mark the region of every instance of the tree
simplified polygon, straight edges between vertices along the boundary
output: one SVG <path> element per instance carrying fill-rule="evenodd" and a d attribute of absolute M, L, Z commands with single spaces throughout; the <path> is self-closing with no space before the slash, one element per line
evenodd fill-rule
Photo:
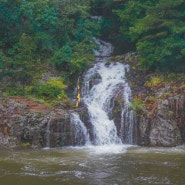
<path fill-rule="evenodd" d="M 13 68 L 15 72 L 17 68 L 20 72 L 21 68 L 23 73 L 33 74 L 38 71 L 34 67 L 38 62 L 41 64 L 52 63 L 63 73 L 67 74 L 68 76 L 80 73 L 85 70 L 85 66 L 92 60 L 93 54 L 92 48 L 94 47 L 93 40 L 94 32 L 91 30 L 95 30 L 96 24 L 91 18 L 89 13 L 90 5 L 90 0 L 36 0 L 23 1 L 21 0 L 8 0 L 0 2 L 0 6 L 1 10 L 0 15 L 0 20 L 3 24 L 0 24 L 0 46 L 4 56 L 11 58 L 11 62 L 4 61 L 0 63 L 11 70 Z"/>
<path fill-rule="evenodd" d="M 162 0 L 154 1 L 150 0 L 144 1 L 140 0 L 140 1 L 131 0 L 126 2 L 122 7 L 114 11 L 120 18 L 122 24 L 120 28 L 122 34 L 126 36 L 127 39 L 136 44 L 136 48 L 140 55 L 140 60 L 142 65 L 147 68 L 155 70 L 170 71 L 185 71 L 185 57 L 184 53 L 185 43 L 185 2 L 182 0 L 172 1 L 174 0 Z"/>

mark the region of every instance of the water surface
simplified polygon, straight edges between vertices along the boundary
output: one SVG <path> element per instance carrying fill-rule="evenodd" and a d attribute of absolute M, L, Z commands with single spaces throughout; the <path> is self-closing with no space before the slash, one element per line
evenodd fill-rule
<path fill-rule="evenodd" d="M 162 185 L 185 185 L 185 147 L 165 148 L 149 148 L 126 146 L 113 146 L 97 147 L 87 147 L 81 148 L 75 147 L 52 149 L 39 149 L 35 150 L 31 149 L 11 150 L 0 150 L 0 184 L 3 185 L 76 185 L 155 185 L 153 184 Z"/>

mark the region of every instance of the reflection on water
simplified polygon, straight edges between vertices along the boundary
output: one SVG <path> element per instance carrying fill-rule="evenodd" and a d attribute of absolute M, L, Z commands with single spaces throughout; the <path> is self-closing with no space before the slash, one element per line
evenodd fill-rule
<path fill-rule="evenodd" d="M 103 147 L 98 147 L 74 148 L 74 147 L 54 149 L 31 150 L 0 150 L 0 184 L 5 185 L 82 185 L 156 185 L 185 185 L 185 147 L 167 148 L 148 148 L 128 146 L 107 146 Z"/>

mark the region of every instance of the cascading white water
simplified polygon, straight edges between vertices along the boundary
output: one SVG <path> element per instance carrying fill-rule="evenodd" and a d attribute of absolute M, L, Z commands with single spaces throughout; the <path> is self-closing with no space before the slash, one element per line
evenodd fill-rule
<path fill-rule="evenodd" d="M 133 120 L 134 118 L 133 111 L 129 110 L 130 104 L 131 94 L 131 90 L 126 80 L 125 75 L 129 70 L 129 66 L 118 62 L 111 63 L 107 63 L 107 57 L 110 56 L 113 50 L 112 45 L 101 40 L 95 39 L 95 41 L 99 46 L 99 50 L 94 51 L 96 58 L 97 63 L 85 74 L 83 79 L 84 83 L 82 89 L 82 100 L 86 106 L 88 110 L 90 121 L 92 125 L 91 135 L 93 135 L 90 142 L 88 133 L 83 122 L 81 122 L 80 117 L 76 115 L 73 115 L 73 124 L 77 129 L 75 138 L 82 138 L 83 135 L 86 144 L 91 143 L 95 145 L 112 145 L 125 143 L 128 144 L 133 144 Z M 116 94 L 121 91 L 122 92 L 122 96 L 124 100 L 122 104 L 122 112 L 120 116 L 121 118 L 119 134 L 118 134 L 116 125 L 112 119 L 111 121 L 109 114 L 112 112 L 114 101 Z"/>
<path fill-rule="evenodd" d="M 74 138 L 73 144 L 80 146 L 82 145 L 89 144 L 90 144 L 89 133 L 88 135 L 87 129 L 84 124 L 80 119 L 79 115 L 76 113 L 71 113 L 70 120 L 72 132 L 74 133 L 73 140 Z"/>
<path fill-rule="evenodd" d="M 87 106 L 89 113 L 91 122 L 94 128 L 94 135 L 95 141 L 93 142 L 97 145 L 114 144 L 120 144 L 122 140 L 118 137 L 115 123 L 109 119 L 108 113 L 111 112 L 111 104 L 110 106 L 111 101 L 114 97 L 117 90 L 121 88 L 124 94 L 125 107 L 128 108 L 130 101 L 129 102 L 130 96 L 130 89 L 128 85 L 125 80 L 125 73 L 128 69 L 128 65 L 125 65 L 120 63 L 116 63 L 108 65 L 108 66 L 104 63 L 98 63 L 85 75 L 84 80 L 85 82 L 83 90 L 83 100 Z M 99 74 L 99 83 L 90 88 L 90 84 L 91 80 L 97 76 Z M 124 122 L 124 118 L 121 124 L 123 128 Z M 124 116 L 125 109 L 122 110 Z"/>
<path fill-rule="evenodd" d="M 96 39 L 97 44 L 100 45 L 100 49 L 94 53 L 97 57 L 97 61 L 101 61 L 97 63 L 94 67 L 89 70 L 84 77 L 84 84 L 82 90 L 82 98 L 88 109 L 90 119 L 94 129 L 93 134 L 94 132 L 94 139 L 93 143 L 96 145 L 120 144 L 123 140 L 130 144 L 132 143 L 133 127 L 133 112 L 129 110 L 130 105 L 131 91 L 129 86 L 125 78 L 125 73 L 129 70 L 129 66 L 119 63 L 120 62 L 114 63 L 106 64 L 106 58 L 111 55 L 112 49 L 112 45 L 108 43 Z M 111 111 L 111 100 L 113 100 L 116 92 L 120 90 L 123 92 L 124 102 L 122 109 L 121 122 L 120 124 L 121 126 L 120 136 L 118 137 L 117 131 L 114 121 L 110 120 L 108 115 Z M 122 137 L 126 134 L 123 132 L 127 132 L 126 137 Z M 103 58 L 103 62 L 99 58 Z"/>
<path fill-rule="evenodd" d="M 94 40 L 99 47 L 98 50 L 94 50 L 94 55 L 95 53 L 96 58 L 101 57 L 106 59 L 106 57 L 110 56 L 112 54 L 113 50 L 113 48 L 111 44 L 96 38 L 94 38 Z"/>

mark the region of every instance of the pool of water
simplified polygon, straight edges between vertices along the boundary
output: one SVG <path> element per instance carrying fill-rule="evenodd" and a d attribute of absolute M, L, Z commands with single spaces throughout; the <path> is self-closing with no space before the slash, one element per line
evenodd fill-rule
<path fill-rule="evenodd" d="M 51 149 L 47 148 L 43 149 L 31 149 L 9 150 L 0 150 L 0 185 L 157 185 L 185 185 L 185 146 L 183 146 L 172 148 L 148 148 L 132 146 L 128 146 L 115 146 L 93 147 L 74 147 Z"/>

